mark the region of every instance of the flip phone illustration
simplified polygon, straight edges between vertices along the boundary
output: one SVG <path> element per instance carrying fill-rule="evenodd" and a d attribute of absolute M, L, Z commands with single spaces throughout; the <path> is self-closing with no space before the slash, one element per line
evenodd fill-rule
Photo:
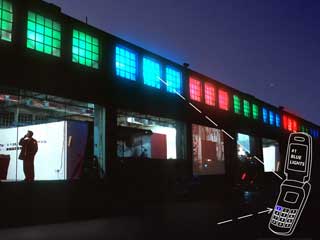
<path fill-rule="evenodd" d="M 310 180 L 312 163 L 312 140 L 311 136 L 305 133 L 292 133 L 289 138 L 286 156 L 284 172 L 286 178 L 282 183 L 280 187 L 280 192 L 269 223 L 269 229 L 274 233 L 278 235 L 288 236 L 293 233 L 309 196 L 311 188 Z"/>

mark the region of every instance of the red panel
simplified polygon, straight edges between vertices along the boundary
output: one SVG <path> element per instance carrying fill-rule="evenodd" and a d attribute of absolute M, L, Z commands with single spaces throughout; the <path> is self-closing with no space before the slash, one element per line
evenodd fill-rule
<path fill-rule="evenodd" d="M 166 135 L 163 134 L 153 133 L 151 137 L 151 158 L 156 159 L 167 159 L 167 146 Z"/>
<path fill-rule="evenodd" d="M 297 122 L 296 120 L 292 120 L 293 126 L 292 125 L 292 130 L 295 132 L 297 132 L 298 129 Z"/>
<path fill-rule="evenodd" d="M 288 117 L 285 115 L 283 115 L 283 126 L 285 130 L 288 130 Z"/>
<path fill-rule="evenodd" d="M 201 85 L 201 81 L 199 80 L 193 79 L 195 78 L 190 78 L 189 81 L 190 96 L 190 100 L 191 98 L 192 100 L 200 102 L 202 97 Z"/>
<path fill-rule="evenodd" d="M 219 89 L 219 108 L 223 110 L 229 110 L 229 99 L 228 92 L 223 90 Z"/>
<path fill-rule="evenodd" d="M 292 119 L 288 117 L 288 129 L 287 130 L 291 131 L 289 132 L 293 131 L 293 124 Z"/>
<path fill-rule="evenodd" d="M 205 83 L 205 102 L 207 105 L 214 106 L 216 105 L 215 96 L 215 89 L 213 85 L 214 84 L 209 83 Z"/>

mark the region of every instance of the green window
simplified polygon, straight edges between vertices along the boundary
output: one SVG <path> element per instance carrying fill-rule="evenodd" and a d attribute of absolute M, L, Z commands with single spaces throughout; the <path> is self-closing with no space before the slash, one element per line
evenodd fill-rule
<path fill-rule="evenodd" d="M 259 117 L 259 109 L 257 105 L 256 104 L 252 104 L 252 111 L 253 119 L 257 120 Z"/>
<path fill-rule="evenodd" d="M 31 49 L 51 55 L 58 57 L 62 56 L 61 55 L 61 25 L 57 22 L 38 14 L 28 11 L 27 34 L 27 48 Z"/>
<path fill-rule="evenodd" d="M 241 114 L 241 107 L 240 98 L 238 96 L 234 95 L 233 97 L 234 107 L 234 112 L 238 114 Z"/>
<path fill-rule="evenodd" d="M 73 40 L 72 57 L 72 61 L 83 65 L 97 69 L 99 68 L 99 43 L 98 39 L 78 30 L 73 30 Z"/>
<path fill-rule="evenodd" d="M 244 116 L 246 117 L 250 117 L 250 105 L 249 101 L 245 100 L 243 100 L 243 106 Z"/>
<path fill-rule="evenodd" d="M 13 12 L 12 3 L 8 1 L 4 0 L 0 0 L 0 39 L 6 41 L 11 42 L 12 40 L 12 34 L 13 16 Z"/>

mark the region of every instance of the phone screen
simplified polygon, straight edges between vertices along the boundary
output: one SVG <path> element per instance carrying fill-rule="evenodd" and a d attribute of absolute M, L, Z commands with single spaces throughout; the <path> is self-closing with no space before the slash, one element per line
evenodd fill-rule
<path fill-rule="evenodd" d="M 288 169 L 295 171 L 304 172 L 306 171 L 307 150 L 307 146 L 306 145 L 298 144 L 291 144 L 290 146 L 290 150 L 288 162 Z"/>

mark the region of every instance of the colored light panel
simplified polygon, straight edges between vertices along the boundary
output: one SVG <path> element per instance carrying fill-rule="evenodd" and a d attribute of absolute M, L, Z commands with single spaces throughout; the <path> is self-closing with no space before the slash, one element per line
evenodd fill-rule
<path fill-rule="evenodd" d="M 167 87 L 167 91 L 171 93 L 177 93 L 181 94 L 182 92 L 182 76 L 181 72 L 174 69 L 170 67 L 166 67 L 166 77 Z"/>
<path fill-rule="evenodd" d="M 283 115 L 283 127 L 286 131 L 288 128 L 288 117 L 285 115 Z"/>
<path fill-rule="evenodd" d="M 235 113 L 240 114 L 241 114 L 241 103 L 240 99 L 237 95 L 233 95 L 234 111 Z"/>
<path fill-rule="evenodd" d="M 293 122 L 291 118 L 288 118 L 288 129 L 286 130 L 293 131 Z"/>
<path fill-rule="evenodd" d="M 144 84 L 146 85 L 160 89 L 161 84 L 160 83 L 160 79 L 159 79 L 161 76 L 160 64 L 157 62 L 148 58 L 144 57 L 143 60 L 143 74 Z"/>
<path fill-rule="evenodd" d="M 120 77 L 135 81 L 136 80 L 137 66 L 137 59 L 136 54 L 131 51 L 128 49 L 121 46 L 116 46 L 116 55 L 115 59 L 116 63 L 116 75 Z"/>
<path fill-rule="evenodd" d="M 216 101 L 215 98 L 216 100 L 215 88 L 213 84 L 206 82 L 204 86 L 205 88 L 205 103 L 210 106 L 214 106 L 216 105 Z"/>
<path fill-rule="evenodd" d="M 252 111 L 253 119 L 258 120 L 259 118 L 259 109 L 257 105 L 256 104 L 252 104 Z"/>
<path fill-rule="evenodd" d="M 262 108 L 263 121 L 264 123 L 268 123 L 268 110 L 266 108 Z"/>
<path fill-rule="evenodd" d="M 72 61 L 79 64 L 96 69 L 100 68 L 99 67 L 100 56 L 100 49 L 99 40 L 96 38 L 88 34 L 74 29 L 73 31 L 72 56 Z"/>
<path fill-rule="evenodd" d="M 28 11 L 27 32 L 27 48 L 35 50 L 40 52 L 58 57 L 62 56 L 61 55 L 61 25 L 57 22 L 38 14 Z"/>
<path fill-rule="evenodd" d="M 302 124 L 300 128 L 301 132 L 305 132 L 305 128 Z"/>
<path fill-rule="evenodd" d="M 218 92 L 219 100 L 219 107 L 220 109 L 228 111 L 229 109 L 229 96 L 227 91 L 220 89 L 219 90 L 219 94 Z"/>
<path fill-rule="evenodd" d="M 202 97 L 202 89 L 201 91 L 202 86 L 201 81 L 193 78 L 190 78 L 189 81 L 190 97 L 192 100 L 200 102 Z"/>
<path fill-rule="evenodd" d="M 251 110 L 250 105 L 249 101 L 245 100 L 243 100 L 243 104 L 244 116 L 246 117 L 250 117 L 250 108 Z"/>
<path fill-rule="evenodd" d="M 293 132 L 297 132 L 298 130 L 298 125 L 296 120 L 292 120 L 292 130 Z"/>
<path fill-rule="evenodd" d="M 13 16 L 13 12 L 12 3 L 8 1 L 4 0 L 0 0 L 0 39 L 4 41 L 11 42 L 12 40 L 12 34 Z"/>
<path fill-rule="evenodd" d="M 274 112 L 270 111 L 269 112 L 269 123 L 270 125 L 274 125 L 275 123 L 275 116 Z"/>
<path fill-rule="evenodd" d="M 275 119 L 276 127 L 281 127 L 281 119 L 279 114 L 275 114 Z"/>

